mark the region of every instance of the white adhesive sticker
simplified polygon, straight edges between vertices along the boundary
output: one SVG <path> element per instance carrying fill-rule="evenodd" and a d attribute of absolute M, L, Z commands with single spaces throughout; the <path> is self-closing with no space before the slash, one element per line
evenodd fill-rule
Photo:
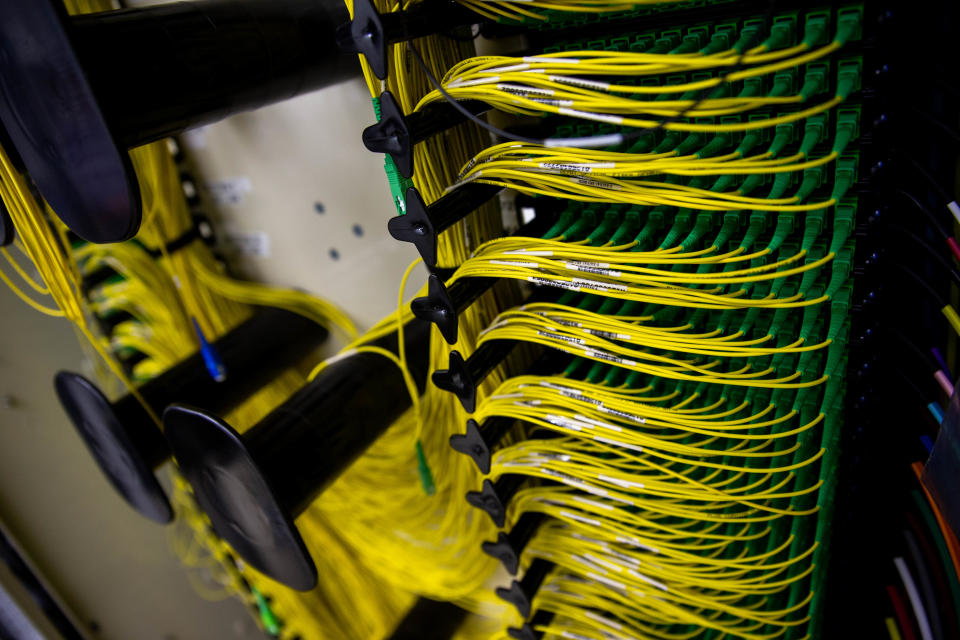
<path fill-rule="evenodd" d="M 228 251 L 237 253 L 241 255 L 263 258 L 271 257 L 269 234 L 261 231 L 249 232 L 232 232 L 228 231 L 222 235 L 225 248 Z"/>
<path fill-rule="evenodd" d="M 245 195 L 252 190 L 252 185 L 248 176 L 239 176 L 210 181 L 203 184 L 202 188 L 216 204 L 225 205 L 236 205 L 241 203 Z"/>

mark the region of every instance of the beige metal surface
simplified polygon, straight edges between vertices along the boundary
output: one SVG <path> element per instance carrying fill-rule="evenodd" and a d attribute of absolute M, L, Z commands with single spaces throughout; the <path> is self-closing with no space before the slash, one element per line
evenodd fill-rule
<path fill-rule="evenodd" d="M 211 604 L 196 596 L 178 562 L 168 550 L 164 527 L 151 523 L 127 507 L 103 478 L 55 399 L 51 378 L 58 369 L 82 370 L 82 354 L 70 325 L 62 320 L 39 315 L 21 303 L 5 287 L 0 289 L 0 518 L 50 583 L 88 628 L 91 638 L 118 640 L 178 640 L 262 637 L 239 602 Z M 239 624 L 241 636 L 233 630 Z"/>
<path fill-rule="evenodd" d="M 113 640 L 178 640 L 261 637 L 245 611 L 235 602 L 209 604 L 196 597 L 177 562 L 167 551 L 164 529 L 145 520 L 124 505 L 97 470 L 54 399 L 51 380 L 56 369 L 81 367 L 82 354 L 66 321 L 44 317 L 28 309 L 5 290 L 0 291 L 0 396 L 14 399 L 12 408 L 0 408 L 0 516 L 79 617 L 100 628 L 92 637 Z M 417 254 L 411 247 L 391 240 L 386 232 L 386 220 L 394 215 L 380 157 L 365 151 L 360 143 L 360 130 L 375 119 L 366 90 L 359 80 L 210 126 L 184 139 L 184 151 L 196 161 L 199 187 L 223 236 L 247 248 L 231 256 L 241 271 L 252 278 L 322 293 L 348 310 L 365 327 L 395 308 L 397 287 L 403 270 Z M 270 251 L 262 251 L 266 237 Z"/>
<path fill-rule="evenodd" d="M 227 243 L 244 246 L 247 253 L 237 256 L 243 272 L 254 279 L 306 289 L 323 295 L 347 309 L 363 327 L 368 327 L 396 307 L 396 294 L 402 272 L 418 255 L 411 245 L 396 242 L 386 232 L 387 219 L 395 214 L 383 168 L 383 155 L 366 152 L 360 141 L 361 129 L 375 121 L 368 91 L 359 79 L 197 130 L 183 137 L 184 151 L 197 162 L 200 195 L 216 209 L 220 229 Z M 264 236 L 269 244 L 269 255 L 257 255 Z M 408 292 L 423 283 L 422 277 L 411 283 Z"/>

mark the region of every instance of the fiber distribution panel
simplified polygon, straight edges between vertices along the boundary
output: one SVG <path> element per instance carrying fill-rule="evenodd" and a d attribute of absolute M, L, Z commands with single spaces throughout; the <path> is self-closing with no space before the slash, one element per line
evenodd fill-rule
<path fill-rule="evenodd" d="M 0 190 L 5 208 L 4 282 L 35 311 L 72 321 L 97 366 L 95 375 L 51 371 L 53 392 L 109 482 L 136 512 L 169 528 L 186 569 L 246 604 L 266 635 L 287 639 L 788 639 L 871 637 L 960 638 L 960 497 L 957 493 L 960 402 L 955 395 L 957 342 L 960 103 L 954 48 L 960 8 L 879 2 L 560 0 L 199 0 L 124 9 L 93 0 L 10 0 L 0 11 Z M 258 197 L 235 217 L 251 181 L 233 174 L 237 162 L 292 131 L 309 149 L 301 159 L 280 151 L 256 179 Z M 264 255 L 247 213 L 303 251 L 270 268 L 242 256 Z M 301 199 L 315 179 L 324 193 Z"/>

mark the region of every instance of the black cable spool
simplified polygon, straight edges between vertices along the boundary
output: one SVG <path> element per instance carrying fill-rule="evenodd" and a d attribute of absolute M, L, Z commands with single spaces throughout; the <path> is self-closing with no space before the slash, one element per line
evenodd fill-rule
<path fill-rule="evenodd" d="M 385 640 L 448 640 L 455 635 L 468 612 L 452 603 L 444 601 L 439 601 L 420 596 L 404 617 Z"/>
<path fill-rule="evenodd" d="M 242 435 L 214 414 L 184 405 L 171 406 L 164 414 L 165 435 L 182 472 L 193 487 L 198 503 L 208 514 L 217 533 L 228 542 L 245 561 L 267 575 L 297 590 L 310 590 L 317 584 L 317 570 L 293 521 L 412 404 L 401 371 L 381 355 L 361 352 L 330 363 L 316 378 Z M 410 374 L 421 392 L 425 385 L 428 363 L 430 324 L 415 319 L 405 326 L 404 337 Z M 392 333 L 372 344 L 396 352 L 397 334 Z"/>
<path fill-rule="evenodd" d="M 340 51 L 335 42 L 336 27 L 350 18 L 340 0 L 199 0 L 69 17 L 58 0 L 6 0 L 0 4 L 0 119 L 21 159 L 45 199 L 72 230 L 88 241 L 101 243 L 127 240 L 138 231 L 142 215 L 139 187 L 127 150 L 241 112 L 285 100 L 356 76 L 359 70 L 355 56 Z"/>
<path fill-rule="evenodd" d="M 15 230 L 12 219 L 5 203 L 0 198 L 0 247 L 8 246 L 13 242 L 15 235 Z M 3 126 L 2 122 L 0 122 L 0 149 L 4 150 L 13 164 L 15 169 L 19 170 L 21 164 L 19 159 L 16 154 L 11 141 Z"/>
<path fill-rule="evenodd" d="M 0 199 L 0 247 L 8 246 L 13 243 L 15 236 L 15 230 L 12 219 L 3 201 Z"/>
<path fill-rule="evenodd" d="M 226 412 L 237 406 L 324 341 L 329 333 L 325 328 L 295 313 L 275 308 L 263 308 L 212 344 L 226 371 L 226 378 L 220 383 L 211 376 L 201 352 L 197 352 L 136 389 L 158 417 L 173 402 L 187 402 Z M 129 505 L 146 517 L 160 523 L 169 522 L 173 516 L 172 508 L 153 471 L 171 456 L 159 427 L 132 393 L 111 403 L 95 384 L 79 374 L 62 371 L 55 376 L 54 383 L 57 395 L 68 416 L 108 480 Z"/>

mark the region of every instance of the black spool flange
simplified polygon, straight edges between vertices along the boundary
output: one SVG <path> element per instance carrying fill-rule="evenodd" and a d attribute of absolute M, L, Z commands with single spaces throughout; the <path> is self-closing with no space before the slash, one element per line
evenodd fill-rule
<path fill-rule="evenodd" d="M 334 39 L 337 26 L 349 18 L 340 0 L 199 0 L 69 17 L 58 0 L 5 0 L 0 3 L 0 120 L 38 190 L 73 232 L 92 243 L 119 242 L 133 237 L 140 225 L 142 213 L 140 190 L 127 149 L 170 136 L 186 129 L 299 95 L 357 75 L 356 58 L 338 50 Z"/>
<path fill-rule="evenodd" d="M 190 402 L 221 411 L 229 411 L 324 341 L 328 334 L 325 328 L 302 316 L 282 309 L 263 308 L 212 344 L 226 372 L 226 380 L 219 382 L 212 378 L 202 353 L 195 353 L 139 387 L 137 391 L 157 417 L 172 402 Z M 55 391 L 69 418 L 110 483 L 133 508 L 149 519 L 162 523 L 169 522 L 173 516 L 169 503 L 154 475 L 154 470 L 169 458 L 170 451 L 154 419 L 131 393 L 111 403 L 96 385 L 79 374 L 59 371 L 54 380 Z"/>
<path fill-rule="evenodd" d="M 198 502 L 208 515 L 216 531 L 253 567 L 294 589 L 309 590 L 315 586 L 318 573 L 293 520 L 412 404 L 402 373 L 394 366 L 385 364 L 382 355 L 362 352 L 331 363 L 318 376 L 241 436 L 218 416 L 190 407 L 176 404 L 164 413 L 165 434 L 182 472 L 193 488 Z M 410 373 L 421 391 L 426 381 L 430 324 L 415 319 L 405 326 L 404 337 Z M 396 353 L 397 333 L 393 333 L 373 343 Z"/>

